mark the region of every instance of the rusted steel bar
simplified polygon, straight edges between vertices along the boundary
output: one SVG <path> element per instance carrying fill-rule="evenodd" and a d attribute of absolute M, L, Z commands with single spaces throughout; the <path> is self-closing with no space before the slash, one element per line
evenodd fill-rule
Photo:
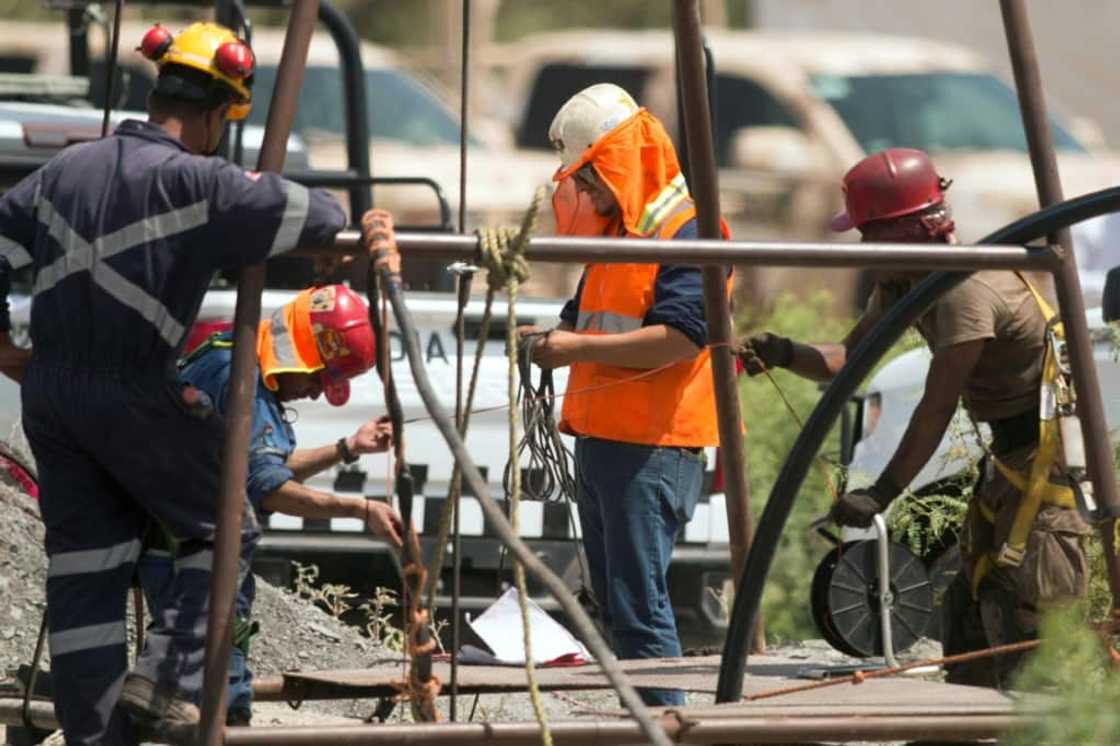
<path fill-rule="evenodd" d="M 32 725 L 43 730 L 56 730 L 61 727 L 55 714 L 53 704 L 48 701 L 32 700 L 27 709 L 27 717 Z M 11 726 L 22 726 L 26 723 L 23 718 L 23 698 L 0 698 L 0 724 Z"/>
<path fill-rule="evenodd" d="M 742 430 L 742 417 L 734 358 L 731 348 L 733 333 L 726 283 L 730 266 L 716 265 L 703 268 L 703 292 L 711 359 L 724 485 L 732 567 L 742 567 L 750 545 L 752 528 L 749 487 Z M 686 150 L 691 168 L 689 187 L 695 202 L 700 239 L 721 239 L 719 188 L 702 40 L 699 0 L 679 0 L 673 3 L 673 22 L 680 76 Z M 760 653 L 765 648 L 762 624 L 757 623 L 751 652 Z M 734 588 L 738 589 L 739 578 L 733 575 Z"/>
<path fill-rule="evenodd" d="M 210 585 L 199 744 L 218 746 L 222 744 L 235 597 L 237 586 L 242 512 L 244 508 L 251 420 L 251 403 L 256 387 L 256 342 L 266 268 L 263 263 L 244 267 L 239 281 L 234 320 L 234 341 L 229 400 L 226 418 L 219 500 Z M 303 80 L 308 49 L 318 14 L 318 0 L 295 0 L 292 7 L 261 148 L 257 170 L 279 172 L 283 169 L 289 135 Z"/>
<path fill-rule="evenodd" d="M 1120 514 L 1120 494 L 1117 490 L 1113 450 L 1105 417 L 1098 376 L 1084 310 L 1084 303 L 1069 228 L 1063 228 L 1048 237 L 1061 248 L 1054 278 L 1079 404 L 1078 409 L 1084 436 L 1087 473 L 1093 484 L 1095 499 L 1105 515 L 1114 517 Z M 1045 208 L 1063 201 L 1062 190 L 1042 86 L 1037 56 L 1028 14 L 1023 0 L 1000 0 L 1000 6 L 1040 204 Z M 1105 557 L 1113 609 L 1120 608 L 1120 559 L 1113 544 L 1113 520 L 1107 520 L 1099 526 L 1105 549 Z"/>
<path fill-rule="evenodd" d="M 544 236 L 532 238 L 524 253 L 530 261 L 557 263 L 686 263 L 694 265 L 722 265 L 834 267 L 858 267 L 872 269 L 944 270 L 1017 269 L 1051 272 L 1058 263 L 1054 252 L 1048 249 L 999 246 L 908 244 L 858 244 L 696 240 L 668 241 L 648 239 L 594 238 Z M 407 258 L 477 261 L 477 236 L 404 232 L 396 234 L 398 247 Z M 357 231 L 341 231 L 330 247 L 302 247 L 293 252 L 300 255 L 355 254 L 361 251 Z"/>
<path fill-rule="evenodd" d="M 873 714 L 838 716 L 735 717 L 696 719 L 683 715 L 664 715 L 659 721 L 667 736 L 677 743 L 695 744 L 740 743 L 802 743 L 806 741 L 899 741 L 916 739 L 975 740 L 995 738 L 1014 728 L 1029 724 L 1038 715 L 955 715 L 951 717 L 932 715 L 881 716 Z M 286 746 L 332 744 L 338 746 L 355 746 L 361 744 L 498 744 L 504 746 L 535 746 L 540 743 L 540 731 L 537 723 L 462 723 L 458 724 L 248 728 L 226 728 L 226 743 L 230 746 Z M 583 746 L 618 746 L 643 743 L 641 731 L 633 721 L 565 721 L 549 724 L 554 743 Z"/>

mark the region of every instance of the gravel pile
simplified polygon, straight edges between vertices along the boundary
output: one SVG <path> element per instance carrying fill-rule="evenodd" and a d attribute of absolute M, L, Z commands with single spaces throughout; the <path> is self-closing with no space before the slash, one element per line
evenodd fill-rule
<path fill-rule="evenodd" d="M 262 632 L 253 639 L 251 658 L 253 670 L 262 675 L 284 671 L 359 667 L 385 654 L 381 647 L 367 637 L 313 605 L 257 577 L 256 617 Z M 36 501 L 6 484 L 0 484 L 0 595 L 0 676 L 31 660 L 45 603 L 46 558 L 43 546 L 43 530 Z"/>
<path fill-rule="evenodd" d="M 0 484 L 0 561 L 0 631 L 0 675 L 6 676 L 7 671 L 29 661 L 32 656 L 45 604 L 46 558 L 43 546 L 43 528 L 38 515 L 38 507 L 35 501 L 6 484 Z"/>
<path fill-rule="evenodd" d="M 345 624 L 314 605 L 270 584 L 258 576 L 254 616 L 260 625 L 260 633 L 253 638 L 250 650 L 251 670 L 261 675 L 286 671 L 348 669 L 363 667 L 386 655 L 386 651 L 369 638 L 361 635 L 355 627 Z"/>

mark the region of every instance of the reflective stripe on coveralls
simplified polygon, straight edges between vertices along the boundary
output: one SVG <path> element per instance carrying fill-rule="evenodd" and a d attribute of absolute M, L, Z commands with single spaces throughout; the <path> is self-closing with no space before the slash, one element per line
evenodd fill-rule
<path fill-rule="evenodd" d="M 194 155 L 156 124 L 129 120 L 110 137 L 69 147 L 0 198 L 0 275 L 31 264 L 35 273 L 30 329 L 33 354 L 22 389 L 23 424 L 41 473 L 40 502 L 51 569 L 46 584 L 56 708 L 69 744 L 135 744 L 128 718 L 115 706 L 128 665 L 125 636 L 125 600 L 135 563 L 134 545 L 154 518 L 178 541 L 178 563 L 168 609 L 154 618 L 135 671 L 168 695 L 199 699 L 222 432 L 219 418 L 186 405 L 174 373 L 178 348 L 217 269 L 236 269 L 302 243 L 330 241 L 346 219 L 329 193 L 293 185 L 274 174 L 250 174 L 220 159 Z M 248 508 L 242 536 L 241 572 L 245 572 L 260 527 Z"/>

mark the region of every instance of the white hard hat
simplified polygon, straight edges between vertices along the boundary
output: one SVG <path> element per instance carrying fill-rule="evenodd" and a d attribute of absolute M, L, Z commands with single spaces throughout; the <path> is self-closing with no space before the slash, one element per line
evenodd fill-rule
<path fill-rule="evenodd" d="M 549 127 L 549 139 L 559 155 L 564 169 L 579 159 L 583 152 L 602 136 L 633 115 L 639 107 L 630 94 L 616 84 L 600 83 L 589 87 L 574 95 L 560 109 Z"/>

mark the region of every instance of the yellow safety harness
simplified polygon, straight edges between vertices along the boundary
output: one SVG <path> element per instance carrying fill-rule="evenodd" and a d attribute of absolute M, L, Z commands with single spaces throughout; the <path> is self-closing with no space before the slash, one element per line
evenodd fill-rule
<path fill-rule="evenodd" d="M 988 457 L 1009 483 L 1024 494 L 1016 513 L 1008 537 L 998 551 L 985 553 L 976 562 L 972 579 L 972 593 L 976 598 L 980 582 L 995 567 L 1018 567 L 1024 562 L 1031 527 L 1043 505 L 1052 505 L 1066 509 L 1077 508 L 1073 491 L 1070 487 L 1055 484 L 1050 481 L 1051 470 L 1062 461 L 1062 443 L 1059 414 L 1072 415 L 1077 403 L 1065 350 L 1064 328 L 1057 314 L 1036 289 L 1021 273 L 1015 273 L 1030 291 L 1047 324 L 1040 390 L 1038 447 L 1025 470 L 1016 470 L 1005 464 L 986 448 Z M 997 516 L 979 500 L 976 504 L 979 515 L 994 525 Z"/>

